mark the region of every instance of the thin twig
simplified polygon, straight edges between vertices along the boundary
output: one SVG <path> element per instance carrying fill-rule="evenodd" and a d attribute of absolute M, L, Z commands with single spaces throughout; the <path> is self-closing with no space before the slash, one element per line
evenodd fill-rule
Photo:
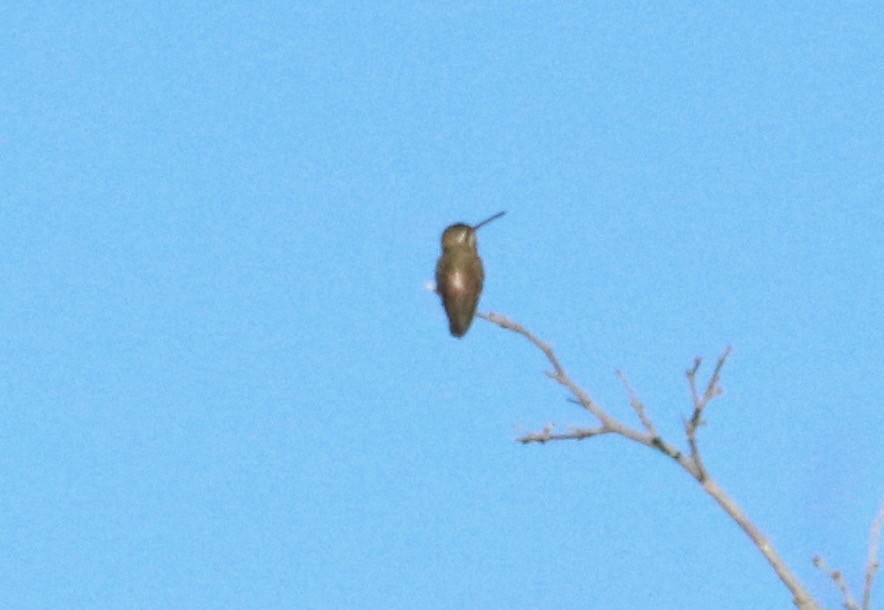
<path fill-rule="evenodd" d="M 882 527 L 884 524 L 884 506 L 882 506 L 872 525 L 870 536 L 869 550 L 865 574 L 864 590 L 863 595 L 863 610 L 871 610 L 871 597 L 874 581 L 880 564 L 878 558 L 879 544 Z"/>
<path fill-rule="evenodd" d="M 823 558 L 818 555 L 813 558 L 813 565 L 828 575 L 840 590 L 844 599 L 843 607 L 848 610 L 871 610 L 871 595 L 876 574 L 879 567 L 878 556 L 879 542 L 882 525 L 884 521 L 884 507 L 882 507 L 872 524 L 870 535 L 869 550 L 865 573 L 862 605 L 858 605 L 842 572 L 831 568 Z"/>
<path fill-rule="evenodd" d="M 846 581 L 842 572 L 830 568 L 823 558 L 817 555 L 813 559 L 813 565 L 828 575 L 840 590 L 844 599 L 843 607 L 847 610 L 860 610 Z"/>
<path fill-rule="evenodd" d="M 639 418 L 641 422 L 652 438 L 659 438 L 659 433 L 650 418 L 647 414 L 645 406 L 638 396 L 634 388 L 625 374 L 621 370 L 617 370 L 616 375 L 621 381 L 630 398 L 630 403 Z"/>
<path fill-rule="evenodd" d="M 694 408 L 691 417 L 685 424 L 685 432 L 690 451 L 691 458 L 695 465 L 701 482 L 709 476 L 700 453 L 697 438 L 697 431 L 700 426 L 705 424 L 703 416 L 705 410 L 711 400 L 721 395 L 723 391 L 719 384 L 722 370 L 731 352 L 731 348 L 729 345 L 719 359 L 705 390 L 702 395 L 698 392 L 696 377 L 702 362 L 701 358 L 695 357 L 694 366 L 686 373 L 691 393 Z"/>
<path fill-rule="evenodd" d="M 594 428 L 589 428 L 569 427 L 570 432 L 564 433 L 555 433 L 553 426 L 548 426 L 539 432 L 529 433 L 515 440 L 523 444 L 538 443 L 542 444 L 550 441 L 573 440 L 582 440 L 605 434 L 613 433 L 613 431 L 604 427 Z"/>
<path fill-rule="evenodd" d="M 702 361 L 701 357 L 695 357 L 694 366 L 686 372 L 686 376 L 689 381 L 689 385 L 692 395 L 692 400 L 694 407 L 694 416 L 692 420 L 696 418 L 698 421 L 702 410 L 701 402 L 701 398 L 696 386 L 696 375 L 701 365 Z"/>

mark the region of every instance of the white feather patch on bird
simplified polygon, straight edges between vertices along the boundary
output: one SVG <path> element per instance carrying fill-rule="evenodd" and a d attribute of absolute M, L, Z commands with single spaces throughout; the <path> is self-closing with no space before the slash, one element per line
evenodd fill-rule
<path fill-rule="evenodd" d="M 465 274 L 458 272 L 452 274 L 450 280 L 450 287 L 452 290 L 460 292 L 466 289 L 465 278 Z"/>

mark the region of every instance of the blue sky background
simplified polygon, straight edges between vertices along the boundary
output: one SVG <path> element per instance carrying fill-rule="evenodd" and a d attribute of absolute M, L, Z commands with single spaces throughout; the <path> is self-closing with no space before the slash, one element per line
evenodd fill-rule
<path fill-rule="evenodd" d="M 661 608 L 791 608 L 790 597 L 749 541 L 683 473 L 657 455 L 614 438 L 525 448 L 512 439 L 548 424 L 592 424 L 543 374 L 547 363 L 525 340 L 478 320 L 464 340 L 450 338 L 438 299 L 428 291 L 444 226 L 509 211 L 479 235 L 488 278 L 481 308 L 510 315 L 553 343 L 572 376 L 619 418 L 634 420 L 613 370 L 627 371 L 665 435 L 681 443 L 681 418 L 690 412 L 683 374 L 697 354 L 711 364 L 729 343 L 735 350 L 701 439 L 708 467 L 772 539 L 805 583 L 832 609 L 840 597 L 809 560 L 821 552 L 859 589 L 871 521 L 884 495 L 882 424 L 882 154 L 884 150 L 884 4 L 848 2 L 696 3 L 352 3 L 44 3 L 0 8 L 0 282 L 0 503 L 0 605 L 6 608 Z"/>

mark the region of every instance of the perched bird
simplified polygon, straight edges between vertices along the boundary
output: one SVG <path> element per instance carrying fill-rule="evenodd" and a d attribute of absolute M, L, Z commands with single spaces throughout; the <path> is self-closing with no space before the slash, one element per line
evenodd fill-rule
<path fill-rule="evenodd" d="M 502 211 L 474 226 L 463 223 L 456 223 L 446 228 L 442 235 L 442 254 L 436 266 L 436 285 L 449 321 L 450 333 L 457 338 L 463 337 L 468 330 L 474 317 L 484 281 L 484 271 L 482 262 L 478 255 L 476 232 L 480 227 L 504 215 Z"/>

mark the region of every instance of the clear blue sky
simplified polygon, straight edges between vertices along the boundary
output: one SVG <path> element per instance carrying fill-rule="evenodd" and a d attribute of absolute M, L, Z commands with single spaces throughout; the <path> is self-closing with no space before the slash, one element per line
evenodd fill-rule
<path fill-rule="evenodd" d="M 479 320 L 463 341 L 450 338 L 438 299 L 428 291 L 444 226 L 509 211 L 479 235 L 488 277 L 481 309 L 509 314 L 552 342 L 573 377 L 617 416 L 633 421 L 614 369 L 628 372 L 666 436 L 681 443 L 681 418 L 690 412 L 683 375 L 696 354 L 713 361 L 729 343 L 735 350 L 701 438 L 708 467 L 772 539 L 806 584 L 834 609 L 840 598 L 809 561 L 821 552 L 859 588 L 869 525 L 884 494 L 882 423 L 882 158 L 884 154 L 884 5 L 863 2 L 705 3 L 389 3 L 358 9 L 356 3 L 91 3 L 44 2 L 0 9 L 0 83 L 0 410 L 0 604 L 5 608 L 655 608 L 790 609 L 789 595 L 742 533 L 671 462 L 618 439 L 524 447 L 513 438 L 545 425 L 592 424 L 543 374 L 547 363 L 522 339 Z"/>

